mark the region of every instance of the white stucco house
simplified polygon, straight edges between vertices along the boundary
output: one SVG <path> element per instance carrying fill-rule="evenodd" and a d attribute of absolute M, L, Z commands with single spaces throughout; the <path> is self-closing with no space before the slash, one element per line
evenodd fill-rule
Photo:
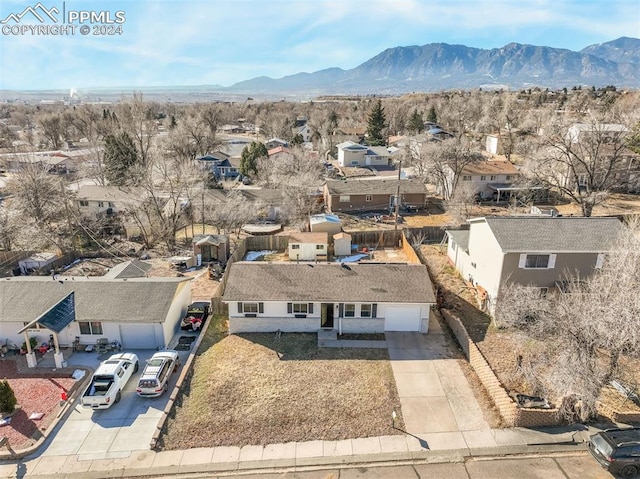
<path fill-rule="evenodd" d="M 328 233 L 324 232 L 302 232 L 298 233 L 289 233 L 288 249 L 289 259 L 293 261 L 313 261 L 321 259 L 326 261 L 328 252 Z"/>
<path fill-rule="evenodd" d="M 131 277 L 127 278 L 97 277 L 34 276 L 3 278 L 0 282 L 0 336 L 18 345 L 26 341 L 19 331 L 34 321 L 49 314 L 49 320 L 58 325 L 57 339 L 61 347 L 71 346 L 78 337 L 80 344 L 95 344 L 97 339 L 106 338 L 110 341 L 118 341 L 125 349 L 153 349 L 166 347 L 179 329 L 181 319 L 191 301 L 190 279 L 186 278 L 161 278 Z M 49 341 L 50 331 L 37 323 L 25 331 L 30 336 L 35 336 L 39 343 Z M 55 310 L 64 301 L 70 302 L 62 318 Z"/>
<path fill-rule="evenodd" d="M 496 217 L 476 218 L 468 220 L 469 230 L 448 230 L 447 257 L 465 280 L 473 284 L 484 301 L 487 311 L 493 314 L 502 289 L 507 282 L 540 288 L 544 294 L 566 279 L 568 274 L 578 273 L 581 277 L 586 277 L 601 266 L 622 228 L 622 224 L 617 218 L 597 217 L 559 217 L 526 216 L 522 217 Z"/>
<path fill-rule="evenodd" d="M 237 262 L 231 265 L 223 299 L 229 308 L 229 333 L 262 332 L 315 332 L 321 329 L 336 330 L 340 333 L 372 333 L 388 331 L 412 331 L 427 332 L 430 311 L 436 300 L 426 266 L 414 264 L 346 264 L 329 263 L 313 264 L 250 262 Z"/>

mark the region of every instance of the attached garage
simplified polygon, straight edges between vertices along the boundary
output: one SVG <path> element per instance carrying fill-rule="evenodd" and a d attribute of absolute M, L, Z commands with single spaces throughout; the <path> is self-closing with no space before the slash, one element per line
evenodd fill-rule
<path fill-rule="evenodd" d="M 413 306 L 405 305 L 399 306 L 391 305 L 387 305 L 385 309 L 385 322 L 384 331 L 420 331 L 421 312 L 420 305 Z"/>
<path fill-rule="evenodd" d="M 120 324 L 120 335 L 123 349 L 156 349 L 158 346 L 156 338 L 154 324 Z"/>

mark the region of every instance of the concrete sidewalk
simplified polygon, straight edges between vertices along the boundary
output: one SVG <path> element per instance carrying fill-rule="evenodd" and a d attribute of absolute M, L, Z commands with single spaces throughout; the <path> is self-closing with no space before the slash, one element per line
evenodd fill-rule
<path fill-rule="evenodd" d="M 461 462 L 466 457 L 473 457 L 575 451 L 586 449 L 586 444 L 581 441 L 588 439 L 588 432 L 559 428 L 536 431 L 515 428 L 501 430 L 496 436 L 502 444 L 496 447 L 450 448 L 448 444 L 435 442 L 427 447 L 421 440 L 411 435 L 388 436 L 332 441 L 317 441 L 256 446 L 199 448 L 195 449 L 157 452 L 151 451 L 136 451 L 125 457 L 115 457 L 104 459 L 85 459 L 78 455 L 42 456 L 20 461 L 7 461 L 0 464 L 0 478 L 27 477 L 86 478 L 127 477 L 172 475 L 182 473 L 207 473 L 239 471 L 292 469 L 315 466 L 419 461 L 436 462 Z"/>

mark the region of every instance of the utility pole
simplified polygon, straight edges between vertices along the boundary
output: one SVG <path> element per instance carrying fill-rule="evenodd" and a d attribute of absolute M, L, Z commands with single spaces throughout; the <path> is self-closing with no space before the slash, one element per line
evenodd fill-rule
<path fill-rule="evenodd" d="M 398 221 L 400 202 L 400 192 L 401 176 L 402 160 L 399 160 L 398 171 L 398 180 L 395 204 L 394 230 L 397 231 L 398 225 Z"/>

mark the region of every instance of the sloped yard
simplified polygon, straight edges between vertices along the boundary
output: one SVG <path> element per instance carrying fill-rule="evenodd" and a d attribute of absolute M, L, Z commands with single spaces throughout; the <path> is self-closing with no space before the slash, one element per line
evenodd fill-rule
<path fill-rule="evenodd" d="M 331 440 L 394 434 L 400 433 L 391 427 L 391 411 L 400 411 L 400 404 L 386 350 L 348 349 L 318 349 L 316 334 L 283 334 L 279 339 L 273 334 L 231 335 L 212 345 L 212 341 L 202 342 L 211 345 L 199 355 L 193 371 L 163 432 L 161 444 L 164 449 L 279 443 L 294 441 Z"/>

